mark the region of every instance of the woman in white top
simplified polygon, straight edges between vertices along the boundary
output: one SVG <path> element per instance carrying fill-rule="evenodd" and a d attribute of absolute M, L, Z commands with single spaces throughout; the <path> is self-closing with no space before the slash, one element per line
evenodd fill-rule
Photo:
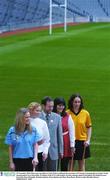
<path fill-rule="evenodd" d="M 75 130 L 73 121 L 71 117 L 71 116 L 66 113 L 66 104 L 64 99 L 60 97 L 56 98 L 55 97 L 54 104 L 54 109 L 53 111 L 61 115 L 62 117 L 62 123 L 63 135 L 63 139 L 64 149 L 63 158 L 61 160 L 61 171 L 66 171 L 68 170 L 69 162 L 74 154 L 75 150 Z"/>
<path fill-rule="evenodd" d="M 50 144 L 50 138 L 49 131 L 47 125 L 45 121 L 39 118 L 39 115 L 41 111 L 41 106 L 40 104 L 36 102 L 33 102 L 28 105 L 28 106 L 30 113 L 30 121 L 31 123 L 37 130 L 42 137 L 44 142 L 42 143 L 44 144 L 39 145 L 38 150 L 38 160 L 39 162 L 36 168 L 36 170 L 41 171 L 43 171 L 43 165 L 48 156 L 48 151 Z"/>

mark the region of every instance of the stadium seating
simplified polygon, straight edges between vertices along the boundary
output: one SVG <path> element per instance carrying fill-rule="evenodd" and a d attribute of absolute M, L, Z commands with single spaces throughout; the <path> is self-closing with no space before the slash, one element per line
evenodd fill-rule
<path fill-rule="evenodd" d="M 86 0 L 85 1 L 85 2 L 84 4 L 82 0 L 74 0 L 74 3 L 77 4 L 78 8 L 79 7 L 84 11 L 88 12 L 90 16 L 91 15 L 95 17 L 105 17 L 106 15 L 100 6 L 98 2 L 99 1 L 93 0 L 88 0 L 90 1 Z"/>
<path fill-rule="evenodd" d="M 3 25 L 4 23 L 4 19 L 8 12 L 8 1 L 6 0 L 2 1 L 0 1 L 0 25 Z"/>
<path fill-rule="evenodd" d="M 30 24 L 30 25 L 35 23 L 35 26 L 41 26 L 49 23 L 49 0 L 0 0 L 0 27 L 7 26 L 8 26 L 12 27 L 13 25 L 16 26 L 20 25 L 25 26 L 26 24 Z M 67 17 L 72 19 L 74 16 L 77 17 L 90 17 L 94 18 L 98 17 L 103 18 L 110 17 L 110 0 L 67 0 Z M 56 23 L 60 23 L 64 21 L 64 8 L 62 7 L 57 7 L 53 8 L 53 22 Z M 60 4 L 64 3 L 64 0 L 53 0 L 53 3 L 60 5 Z"/>
<path fill-rule="evenodd" d="M 106 15 L 110 17 L 110 0 L 105 0 L 107 1 L 103 0 L 98 0 L 99 3 L 101 7 L 106 14 Z"/>

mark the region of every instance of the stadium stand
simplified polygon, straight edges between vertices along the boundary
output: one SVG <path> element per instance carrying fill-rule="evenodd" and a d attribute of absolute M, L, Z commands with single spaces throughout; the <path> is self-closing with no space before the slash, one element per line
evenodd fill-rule
<path fill-rule="evenodd" d="M 106 15 L 100 6 L 98 2 L 99 1 L 93 0 L 88 0 L 90 1 L 86 0 L 85 0 L 85 4 L 82 0 L 74 0 L 74 3 L 84 11 L 88 12 L 90 16 L 91 15 L 96 17 L 100 16 L 98 17 L 105 17 Z"/>
<path fill-rule="evenodd" d="M 98 0 L 98 2 L 102 9 L 106 14 L 108 16 L 110 16 L 110 0 L 105 0 L 107 1 L 103 0 Z"/>
<path fill-rule="evenodd" d="M 15 29 L 40 26 L 48 25 L 49 23 L 49 0 L 0 0 L 0 30 L 2 31 Z M 77 21 L 83 18 L 83 22 L 84 18 L 88 21 L 95 21 L 99 18 L 100 20 L 104 18 L 105 22 L 108 17 L 110 21 L 110 0 L 67 0 L 67 20 L 71 22 Z M 56 7 L 54 8 L 53 9 L 53 22 L 54 24 L 63 23 L 64 19 L 64 7 Z M 53 0 L 53 4 L 54 3 L 58 5 L 64 3 L 64 0 Z"/>
<path fill-rule="evenodd" d="M 0 1 L 0 26 L 4 24 L 4 18 L 7 16 L 8 12 L 8 8 L 9 4 L 7 0 L 3 0 L 5 1 Z"/>

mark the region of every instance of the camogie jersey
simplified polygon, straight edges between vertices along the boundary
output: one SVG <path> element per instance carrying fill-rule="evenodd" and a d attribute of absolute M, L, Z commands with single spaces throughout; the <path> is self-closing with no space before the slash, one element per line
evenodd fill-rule
<path fill-rule="evenodd" d="M 27 130 L 19 134 L 16 134 L 15 128 L 14 126 L 10 128 L 6 136 L 5 140 L 5 144 L 10 145 L 12 145 L 13 149 L 13 155 L 12 153 L 13 158 L 24 158 L 22 159 L 29 158 L 33 158 L 34 156 L 34 144 L 41 140 L 42 140 L 42 136 L 37 132 L 36 128 L 32 127 L 32 133 L 29 133 Z"/>
<path fill-rule="evenodd" d="M 73 120 L 75 127 L 75 134 L 76 140 L 85 140 L 83 141 L 87 140 L 87 128 L 91 127 L 92 125 L 90 116 L 89 112 L 84 109 L 83 109 L 77 114 L 76 114 L 70 110 L 68 108 L 67 113 L 70 114 Z"/>

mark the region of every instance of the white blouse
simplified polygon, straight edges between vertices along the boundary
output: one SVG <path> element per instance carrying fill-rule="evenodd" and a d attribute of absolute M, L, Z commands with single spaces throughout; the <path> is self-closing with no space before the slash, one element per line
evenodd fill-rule
<path fill-rule="evenodd" d="M 69 133 L 70 141 L 70 147 L 75 147 L 75 128 L 74 123 L 72 119 L 71 115 L 69 115 L 68 124 Z"/>
<path fill-rule="evenodd" d="M 39 118 L 30 118 L 31 125 L 36 128 L 38 132 L 42 137 L 42 138 L 44 141 L 44 143 L 40 145 L 39 145 L 38 149 L 38 153 L 44 152 L 42 153 L 47 154 L 48 154 L 48 150 L 50 145 L 50 138 L 49 131 L 47 125 L 45 121 Z"/>

